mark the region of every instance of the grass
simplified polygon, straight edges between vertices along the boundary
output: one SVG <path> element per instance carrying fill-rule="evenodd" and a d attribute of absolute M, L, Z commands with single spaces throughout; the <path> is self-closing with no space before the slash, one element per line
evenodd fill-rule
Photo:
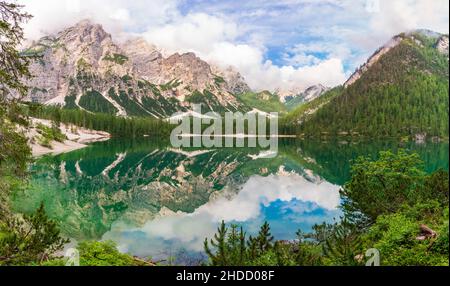
<path fill-rule="evenodd" d="M 244 104 L 253 108 L 266 112 L 278 112 L 282 113 L 286 112 L 286 108 L 283 103 L 281 103 L 277 95 L 273 94 L 269 92 L 265 91 L 265 92 L 256 93 L 252 92 L 248 92 L 237 96 Z"/>

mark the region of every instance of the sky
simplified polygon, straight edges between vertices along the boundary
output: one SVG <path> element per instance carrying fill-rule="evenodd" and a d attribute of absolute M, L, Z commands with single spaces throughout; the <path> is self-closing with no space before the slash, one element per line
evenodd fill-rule
<path fill-rule="evenodd" d="M 447 0 L 274 0 L 132 0 L 17 0 L 34 18 L 27 23 L 25 29 L 27 38 L 33 40 L 48 34 L 55 33 L 84 19 L 90 19 L 100 24 L 119 42 L 131 37 L 141 36 L 169 53 L 180 52 L 193 52 L 210 63 L 222 67 L 233 66 L 243 75 L 250 87 L 256 90 L 299 90 L 319 83 L 329 87 L 339 85 L 376 50 L 396 34 L 416 29 L 428 29 L 445 34 L 449 33 L 449 4 Z"/>

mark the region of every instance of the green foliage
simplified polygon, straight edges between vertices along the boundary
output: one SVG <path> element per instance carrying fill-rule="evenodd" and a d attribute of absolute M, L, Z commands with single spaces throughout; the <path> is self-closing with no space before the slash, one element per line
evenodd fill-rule
<path fill-rule="evenodd" d="M 104 57 L 103 60 L 108 61 L 114 62 L 115 63 L 121 65 L 125 64 L 128 60 L 128 57 L 124 55 L 115 53 L 112 55 L 109 54 Z"/>
<path fill-rule="evenodd" d="M 1 53 L 0 70 L 0 94 L 0 105 L 4 105 L 7 102 L 13 100 L 19 95 L 21 97 L 25 95 L 28 89 L 26 85 L 21 81 L 25 78 L 29 78 L 30 74 L 28 70 L 29 62 L 27 55 L 21 55 L 18 49 L 24 38 L 24 33 L 21 25 L 29 20 L 32 16 L 22 11 L 23 6 L 15 3 L 0 1 L 0 49 Z M 10 96 L 10 91 L 16 91 L 17 93 L 15 97 Z"/>
<path fill-rule="evenodd" d="M 115 243 L 111 241 L 100 242 L 94 241 L 86 241 L 78 244 L 77 250 L 79 250 L 80 258 L 80 266 L 131 266 L 137 264 L 133 257 L 126 254 L 123 254 L 118 251 Z"/>
<path fill-rule="evenodd" d="M 62 123 L 67 124 L 73 124 L 80 127 L 108 132 L 115 137 L 134 137 L 148 135 L 161 136 L 159 137 L 168 136 L 173 126 L 163 121 L 149 117 L 132 117 L 126 118 L 122 117 L 118 117 L 114 115 L 101 113 L 96 113 L 96 114 L 76 109 L 61 109 L 57 107 L 45 106 L 37 104 L 28 104 L 28 115 L 33 117 L 51 120 L 58 120 Z"/>
<path fill-rule="evenodd" d="M 361 212 L 373 221 L 381 214 L 387 214 L 396 212 L 403 204 L 412 204 L 430 195 L 423 188 L 425 176 L 421 160 L 417 154 L 408 154 L 403 149 L 396 154 L 389 151 L 384 152 L 380 152 L 380 158 L 376 161 L 372 161 L 368 158 L 361 157 L 355 160 L 351 169 L 352 178 L 349 182 L 345 184 L 341 192 L 344 199 L 344 210 L 349 214 Z"/>
<path fill-rule="evenodd" d="M 213 238 L 209 241 L 205 238 L 204 245 L 205 253 L 208 255 L 210 264 L 214 266 L 243 266 L 247 265 L 256 266 L 294 265 L 296 259 L 290 255 L 290 251 L 291 245 L 285 245 L 281 243 L 273 243 L 274 239 L 270 232 L 270 227 L 267 222 L 262 226 L 257 236 L 253 238 L 251 236 L 247 239 L 243 228 L 233 224 L 229 229 L 223 221 Z"/>
<path fill-rule="evenodd" d="M 177 79 L 174 79 L 165 84 L 160 85 L 161 90 L 163 91 L 167 91 L 177 87 L 183 83 Z"/>
<path fill-rule="evenodd" d="M 209 256 L 211 265 L 216 266 L 230 266 L 243 265 L 244 261 L 245 249 L 245 235 L 241 227 L 241 231 L 238 235 L 236 226 L 232 226 L 231 233 L 228 229 L 223 221 L 215 234 L 213 239 L 210 240 L 210 244 L 216 250 L 211 250 L 207 239 L 205 239 L 204 244 L 204 248 L 207 255 Z"/>
<path fill-rule="evenodd" d="M 429 136 L 436 136 L 448 138 L 449 130 L 449 98 L 448 61 L 446 57 L 438 52 L 433 45 L 419 45 L 406 36 L 401 43 L 384 55 L 362 75 L 360 79 L 348 87 L 341 90 L 311 116 L 306 110 L 312 110 L 307 106 L 302 106 L 290 114 L 287 122 L 296 123 L 297 132 L 309 136 L 350 134 L 354 136 L 358 135 L 372 137 L 398 137 L 407 136 L 412 137 L 419 133 L 425 133 Z"/>
<path fill-rule="evenodd" d="M 411 265 L 420 266 L 443 265 L 448 265 L 448 207 L 446 213 L 443 217 L 440 207 L 431 212 L 424 210 L 424 205 L 411 207 L 406 207 L 400 212 L 393 214 L 379 216 L 375 224 L 371 226 L 363 238 L 368 246 L 374 247 L 380 251 L 381 260 L 381 264 L 385 266 L 406 266 Z M 431 225 L 437 232 L 437 238 L 422 240 L 417 239 L 420 233 L 419 224 Z M 424 211 L 427 213 L 426 217 L 422 216 Z M 419 210 L 419 217 L 416 215 Z"/>
<path fill-rule="evenodd" d="M 23 133 L 17 132 L 15 130 L 15 125 L 8 119 L 2 116 L 2 112 L 0 107 L 0 176 L 10 174 L 21 177 L 26 175 L 27 164 L 31 159 L 31 150 L 27 143 L 27 139 Z"/>
<path fill-rule="evenodd" d="M 39 263 L 44 260 L 57 251 L 61 250 L 68 240 L 61 238 L 59 230 L 55 222 L 49 219 L 45 213 L 43 203 L 33 215 L 24 215 L 23 218 L 8 218 L 4 221 L 0 222 L 0 265 L 24 265 L 32 263 Z"/>
<path fill-rule="evenodd" d="M 25 135 L 17 130 L 18 124 L 25 128 L 29 125 L 27 118 L 23 116 L 22 111 L 17 101 L 21 99 L 26 95 L 28 88 L 23 82 L 23 80 L 29 78 L 30 74 L 28 70 L 29 62 L 29 56 L 19 53 L 18 48 L 21 44 L 24 38 L 23 29 L 21 25 L 31 18 L 30 15 L 22 11 L 23 6 L 15 3 L 0 1 L 0 49 L 1 53 L 0 68 L 0 224 L 10 216 L 9 206 L 9 195 L 13 189 L 21 188 L 22 184 L 21 180 L 26 177 L 27 165 L 31 158 L 31 151 L 28 145 Z"/>
<path fill-rule="evenodd" d="M 253 238 L 252 236 L 249 237 L 248 246 L 250 250 L 249 254 L 251 259 L 255 259 L 267 252 L 273 248 L 273 242 L 274 238 L 271 234 L 270 231 L 270 227 L 269 225 L 266 221 L 261 227 L 260 232 L 259 232 L 257 237 Z"/>
<path fill-rule="evenodd" d="M 84 71 L 90 68 L 91 66 L 84 58 L 80 58 L 77 62 L 77 68 L 82 71 Z"/>
<path fill-rule="evenodd" d="M 219 76 L 215 76 L 214 79 L 215 84 L 218 86 L 219 86 L 225 83 L 225 82 L 224 78 Z"/>
<path fill-rule="evenodd" d="M 204 90 L 203 93 L 195 89 L 192 94 L 186 97 L 186 102 L 193 104 L 202 104 L 202 112 L 211 112 L 209 111 L 220 113 L 218 114 L 223 114 L 228 111 L 232 111 L 233 112 L 238 110 L 232 105 L 223 106 L 219 101 L 215 94 L 207 90 Z"/>
<path fill-rule="evenodd" d="M 279 129 L 282 134 L 298 134 L 302 132 L 300 125 L 310 119 L 313 115 L 318 110 L 327 104 L 341 93 L 343 89 L 342 87 L 337 87 L 332 89 L 325 93 L 321 96 L 307 103 L 302 104 L 297 107 L 280 119 L 280 125 Z"/>
<path fill-rule="evenodd" d="M 266 91 L 258 93 L 249 92 L 238 95 L 237 94 L 237 98 L 243 102 L 247 106 L 266 112 L 280 112 L 278 113 L 286 112 L 286 107 L 280 101 L 277 95 Z"/>
<path fill-rule="evenodd" d="M 97 91 L 88 91 L 82 96 L 81 97 L 79 103 L 80 106 L 88 111 L 99 113 L 114 114 L 117 112 L 117 109 Z"/>
<path fill-rule="evenodd" d="M 52 149 L 53 147 L 51 143 L 51 141 L 48 137 L 42 136 L 38 136 L 37 139 L 38 144 L 49 149 Z"/>
<path fill-rule="evenodd" d="M 77 247 L 79 258 L 79 266 L 153 266 L 154 264 L 145 260 L 140 259 L 127 254 L 121 253 L 118 251 L 117 246 L 113 241 L 85 241 L 78 244 Z M 67 262 L 67 258 L 52 258 L 40 264 L 42 266 L 66 266 Z"/>
<path fill-rule="evenodd" d="M 191 95 L 186 98 L 186 101 L 195 104 L 202 103 L 203 101 L 203 97 L 204 97 L 202 93 L 196 90 Z"/>
<path fill-rule="evenodd" d="M 212 265 L 237 265 L 282 266 L 294 265 L 305 266 L 331 265 L 336 266 L 355 266 L 364 264 L 366 250 L 374 248 L 380 251 L 381 266 L 414 265 L 448 265 L 449 237 L 448 172 L 440 170 L 428 175 L 422 170 L 422 163 L 416 154 L 409 154 L 401 150 L 396 154 L 389 152 L 381 152 L 377 161 L 361 157 L 354 162 L 351 179 L 345 186 L 341 194 L 344 201 L 345 216 L 339 223 L 314 225 L 312 233 L 297 232 L 297 241 L 273 241 L 269 225 L 265 222 L 256 238 L 250 237 L 246 240 L 244 230 L 236 231 L 236 227 L 232 227 L 231 235 L 226 235 L 230 232 L 223 222 L 212 242 L 214 251 L 209 248 L 208 240 L 205 240 L 205 251 Z M 432 230 L 436 235 L 423 235 L 424 227 Z M 247 244 L 235 243 L 245 240 Z"/>
<path fill-rule="evenodd" d="M 361 254 L 363 249 L 362 248 L 361 240 L 359 234 L 359 228 L 345 219 L 338 224 L 334 225 L 331 232 L 329 236 L 326 237 L 325 242 L 323 246 L 324 251 L 324 255 L 333 265 L 352 266 L 356 266 L 360 264 L 356 259 L 357 255 Z"/>
<path fill-rule="evenodd" d="M 52 148 L 51 143 L 52 141 L 63 142 L 68 138 L 61 132 L 61 131 L 59 127 L 59 123 L 53 122 L 51 127 L 49 127 L 41 123 L 38 123 L 36 127 L 37 131 L 40 135 L 38 138 L 38 143 L 43 146 L 48 148 Z"/>
<path fill-rule="evenodd" d="M 298 96 L 299 97 L 296 97 L 286 101 L 285 104 L 286 108 L 289 112 L 294 110 L 298 108 L 300 106 L 306 103 L 302 97 Z"/>
<path fill-rule="evenodd" d="M 346 184 L 342 193 L 344 197 L 344 209 L 348 217 L 353 219 L 361 214 L 369 219 L 362 237 L 366 248 L 375 248 L 380 251 L 382 265 L 448 265 L 448 172 L 439 170 L 430 175 L 426 175 L 422 168 L 422 163 L 416 154 L 408 154 L 401 150 L 396 154 L 389 152 L 382 152 L 378 161 L 372 161 L 367 158 L 359 158 L 352 168 L 352 179 Z M 436 231 L 436 237 L 427 237 L 420 239 L 420 225 L 424 225 Z"/>

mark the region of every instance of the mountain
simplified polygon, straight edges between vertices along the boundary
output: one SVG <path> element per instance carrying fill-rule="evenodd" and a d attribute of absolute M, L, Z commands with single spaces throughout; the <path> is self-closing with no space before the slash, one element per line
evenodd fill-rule
<path fill-rule="evenodd" d="M 294 96 L 288 97 L 286 99 L 285 103 L 286 107 L 288 110 L 292 110 L 299 106 L 300 105 L 305 103 L 310 102 L 321 96 L 330 89 L 320 84 L 309 87 L 305 90 L 299 94 Z"/>
<path fill-rule="evenodd" d="M 241 190 L 241 186 L 254 174 L 266 177 L 272 175 L 284 176 L 281 170 L 303 176 L 310 182 L 320 184 L 322 180 L 304 167 L 298 162 L 301 158 L 298 153 L 288 157 L 282 153 L 276 158 L 269 160 L 257 157 L 262 150 L 251 148 L 221 148 L 213 150 L 175 149 L 163 144 L 146 140 L 112 140 L 73 152 L 45 158 L 36 165 L 31 166 L 33 173 L 33 187 L 28 189 L 23 196 L 15 197 L 14 206 L 25 213 L 36 209 L 36 204 L 45 203 L 47 212 L 52 218 L 61 222 L 61 231 L 66 235 L 76 239 L 101 239 L 103 235 L 111 229 L 111 225 L 119 220 L 138 227 L 160 215 L 162 210 L 167 209 L 174 213 L 191 213 L 211 200 L 221 198 L 234 199 Z"/>
<path fill-rule="evenodd" d="M 375 137 L 390 137 L 407 136 L 419 138 L 430 137 L 441 137 L 448 138 L 449 126 L 448 116 L 449 112 L 449 79 L 448 36 L 421 30 L 397 35 L 390 41 L 375 52 L 347 81 L 344 86 L 333 89 L 304 106 L 300 106 L 286 117 L 286 123 L 292 131 L 292 125 L 297 125 L 296 131 L 306 136 L 329 135 L 361 135 Z"/>
<path fill-rule="evenodd" d="M 83 109 L 92 112 L 99 112 L 116 114 L 120 116 L 152 116 L 158 118 L 167 118 L 177 111 L 184 112 L 194 103 L 202 104 L 205 110 L 223 111 L 250 110 L 233 95 L 238 91 L 247 92 L 249 89 L 242 76 L 232 69 L 221 71 L 212 67 L 193 53 L 175 54 L 164 57 L 159 49 L 140 38 L 130 40 L 120 45 L 115 43 L 110 35 L 99 25 L 85 20 L 52 36 L 44 37 L 23 51 L 23 55 L 39 56 L 38 60 L 32 63 L 30 69 L 34 78 L 28 83 L 31 88 L 28 98 L 32 101 L 66 107 Z"/>
<path fill-rule="evenodd" d="M 213 72 L 220 78 L 218 79 L 223 78 L 227 86 L 227 89 L 232 93 L 236 95 L 242 94 L 244 93 L 251 92 L 251 88 L 249 87 L 245 81 L 245 80 L 241 74 L 232 67 L 231 66 L 226 69 L 220 69 L 220 68 L 216 66 L 212 66 L 212 67 Z"/>

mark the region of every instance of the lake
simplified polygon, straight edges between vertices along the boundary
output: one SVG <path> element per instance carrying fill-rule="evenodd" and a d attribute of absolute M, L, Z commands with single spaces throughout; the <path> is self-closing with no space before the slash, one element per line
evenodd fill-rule
<path fill-rule="evenodd" d="M 449 142 L 420 144 L 389 141 L 354 142 L 336 141 L 325 142 L 289 139 L 280 139 L 278 155 L 274 158 L 264 158 L 264 150 L 244 148 L 202 149 L 175 149 L 165 144 L 146 139 L 134 140 L 113 139 L 108 141 L 95 143 L 84 149 L 56 156 L 41 157 L 31 168 L 32 176 L 29 189 L 14 195 L 13 204 L 16 211 L 28 213 L 34 211 L 43 201 L 50 217 L 58 222 L 64 235 L 71 238 L 73 242 L 85 240 L 112 240 L 116 242 L 120 250 L 141 257 L 151 257 L 155 260 L 166 260 L 175 257 L 173 262 L 187 265 L 200 263 L 204 257 L 202 253 L 204 239 L 213 235 L 222 220 L 244 226 L 249 234 L 256 233 L 263 222 L 268 221 L 276 239 L 287 240 L 294 239 L 297 230 L 310 231 L 314 224 L 337 221 L 341 215 L 339 189 L 350 177 L 350 160 L 362 155 L 376 158 L 379 151 L 402 148 L 417 152 L 425 163 L 428 173 L 441 168 L 448 170 Z"/>

